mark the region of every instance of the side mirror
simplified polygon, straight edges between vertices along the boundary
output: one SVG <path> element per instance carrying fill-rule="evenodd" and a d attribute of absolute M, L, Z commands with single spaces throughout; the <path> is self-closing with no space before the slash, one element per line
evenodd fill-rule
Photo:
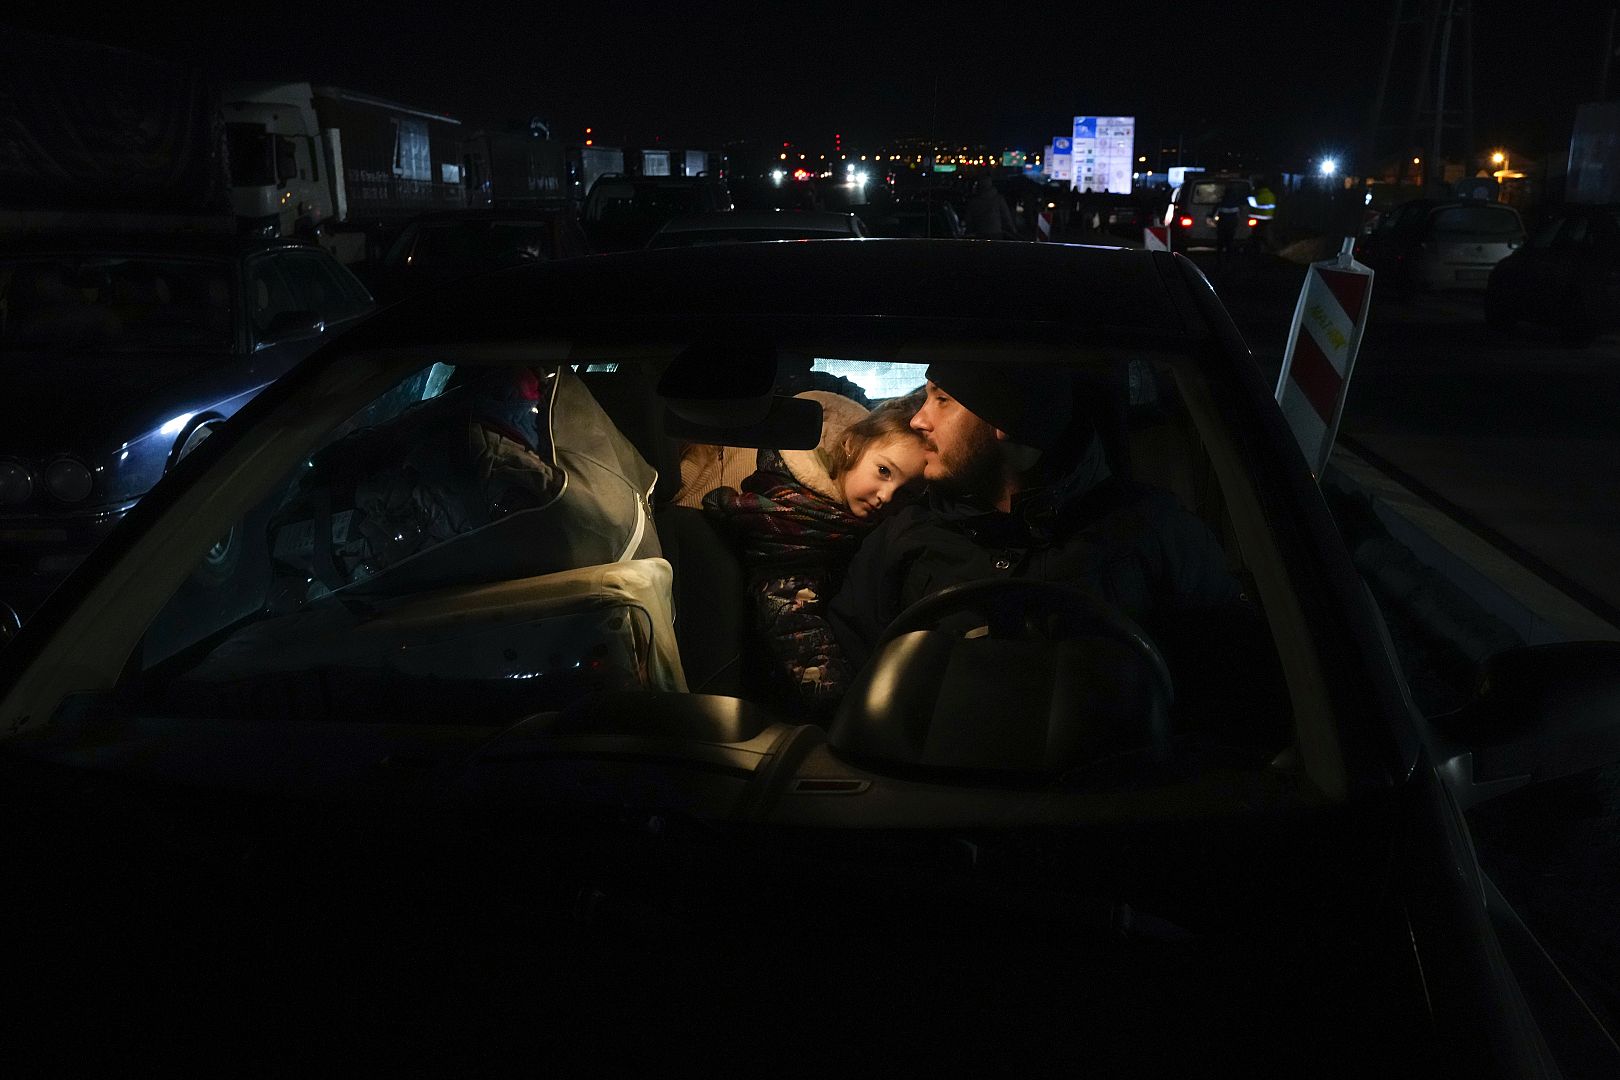
<path fill-rule="evenodd" d="M 259 339 L 259 345 L 268 345 L 290 340 L 312 336 L 325 332 L 325 322 L 319 313 L 311 310 L 292 310 L 280 312 L 273 316 Z"/>
<path fill-rule="evenodd" d="M 1620 642 L 1592 641 L 1515 648 L 1489 658 L 1475 698 L 1459 711 L 1432 719 L 1437 764 L 1463 809 L 1530 784 L 1560 778 L 1620 761 Z"/>

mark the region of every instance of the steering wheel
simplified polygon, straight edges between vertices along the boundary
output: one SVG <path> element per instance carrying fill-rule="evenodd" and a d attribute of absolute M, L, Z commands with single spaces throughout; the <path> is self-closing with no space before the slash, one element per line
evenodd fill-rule
<path fill-rule="evenodd" d="M 1170 747 L 1169 708 L 1175 697 L 1169 666 L 1160 650 L 1136 623 L 1116 607 L 1075 586 L 1064 583 L 1024 579 L 989 579 L 956 584 L 921 598 L 896 617 L 885 630 L 874 649 L 874 655 L 894 638 L 913 631 L 932 628 L 947 618 L 967 611 L 985 614 L 990 637 L 1012 640 L 1063 640 L 1093 634 L 1121 642 L 1137 653 L 1148 665 L 1155 687 L 1148 731 L 1155 759 L 1167 758 Z M 1037 625 L 1035 619 L 1062 616 L 1065 621 L 1054 634 Z"/>

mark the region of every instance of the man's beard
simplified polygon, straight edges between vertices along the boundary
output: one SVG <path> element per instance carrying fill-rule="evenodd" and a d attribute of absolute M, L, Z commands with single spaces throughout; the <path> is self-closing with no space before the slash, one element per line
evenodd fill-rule
<path fill-rule="evenodd" d="M 1004 481 L 1001 456 L 992 426 L 984 425 L 975 427 L 961 446 L 950 452 L 938 451 L 940 463 L 947 474 L 929 481 L 932 488 L 948 497 L 961 498 L 992 507 L 999 499 Z"/>

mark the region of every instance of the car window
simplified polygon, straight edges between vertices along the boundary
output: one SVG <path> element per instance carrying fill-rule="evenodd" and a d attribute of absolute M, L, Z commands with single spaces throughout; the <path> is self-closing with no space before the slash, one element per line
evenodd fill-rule
<path fill-rule="evenodd" d="M 286 252 L 278 261 L 297 299 L 299 309 L 316 311 L 326 321 L 340 321 L 362 313 L 370 304 L 357 282 L 346 281 L 347 271 L 322 252 Z"/>
<path fill-rule="evenodd" d="M 815 358 L 811 370 L 847 379 L 859 386 L 872 402 L 905 396 L 923 386 L 923 368 L 912 363 L 828 358 Z"/>
<path fill-rule="evenodd" d="M 1537 249 L 1544 249 L 1552 247 L 1556 243 L 1556 238 L 1565 225 L 1567 219 L 1560 216 L 1553 216 L 1544 221 L 1529 240 L 1527 246 Z"/>
<path fill-rule="evenodd" d="M 1595 211 L 1587 216 L 1588 224 L 1586 245 L 1591 251 L 1612 254 L 1620 243 L 1620 225 L 1616 221 L 1613 212 Z"/>
<path fill-rule="evenodd" d="M 274 485 L 270 493 L 203 556 L 149 627 L 140 651 L 142 665 L 149 669 L 244 618 L 265 610 L 274 600 L 273 591 L 279 585 L 271 564 L 273 553 L 269 545 L 275 511 L 288 499 L 310 466 L 306 462 Z M 418 403 L 439 397 L 448 385 L 455 368 L 445 364 L 428 364 L 390 386 L 333 427 L 310 447 L 310 462 L 321 449 L 356 431 L 387 423 Z"/>
<path fill-rule="evenodd" d="M 389 267 L 394 268 L 404 264 L 411 255 L 419 230 L 420 226 L 413 224 L 403 229 L 399 235 L 390 246 L 383 263 Z"/>
<path fill-rule="evenodd" d="M 255 339 L 263 341 L 273 319 L 281 313 L 306 309 L 283 271 L 282 261 L 268 256 L 261 256 L 250 261 L 247 277 L 247 293 Z"/>
<path fill-rule="evenodd" d="M 1410 204 L 1400 208 L 1396 213 L 1394 218 L 1393 227 L 1403 229 L 1418 226 L 1423 222 L 1430 210 L 1430 204 Z"/>
<path fill-rule="evenodd" d="M 1220 182 L 1199 182 L 1192 185 L 1190 202 L 1194 204 L 1215 204 L 1220 202 L 1225 195 L 1227 184 Z"/>
<path fill-rule="evenodd" d="M 220 350 L 234 347 L 230 266 L 222 260 L 106 254 L 38 257 L 0 261 L 0 348 L 92 347 L 117 351 L 158 350 Z"/>
<path fill-rule="evenodd" d="M 1520 237 L 1523 230 L 1517 214 L 1509 208 L 1486 205 L 1451 207 L 1439 210 L 1430 218 L 1430 227 L 1436 238 L 1502 242 Z"/>

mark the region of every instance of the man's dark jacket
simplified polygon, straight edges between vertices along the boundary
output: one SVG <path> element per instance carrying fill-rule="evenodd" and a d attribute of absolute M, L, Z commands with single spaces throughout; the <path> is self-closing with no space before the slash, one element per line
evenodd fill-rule
<path fill-rule="evenodd" d="M 1019 494 L 1009 514 L 931 493 L 927 502 L 904 509 L 865 540 L 828 612 L 831 624 L 853 667 L 864 666 L 887 625 L 913 602 L 950 585 L 998 577 L 1056 581 L 1088 587 L 1151 632 L 1160 618 L 1215 610 L 1241 599 L 1240 585 L 1227 569 L 1224 552 L 1206 525 L 1162 491 L 1111 476 L 1095 441 L 1079 463 L 1053 484 Z"/>

